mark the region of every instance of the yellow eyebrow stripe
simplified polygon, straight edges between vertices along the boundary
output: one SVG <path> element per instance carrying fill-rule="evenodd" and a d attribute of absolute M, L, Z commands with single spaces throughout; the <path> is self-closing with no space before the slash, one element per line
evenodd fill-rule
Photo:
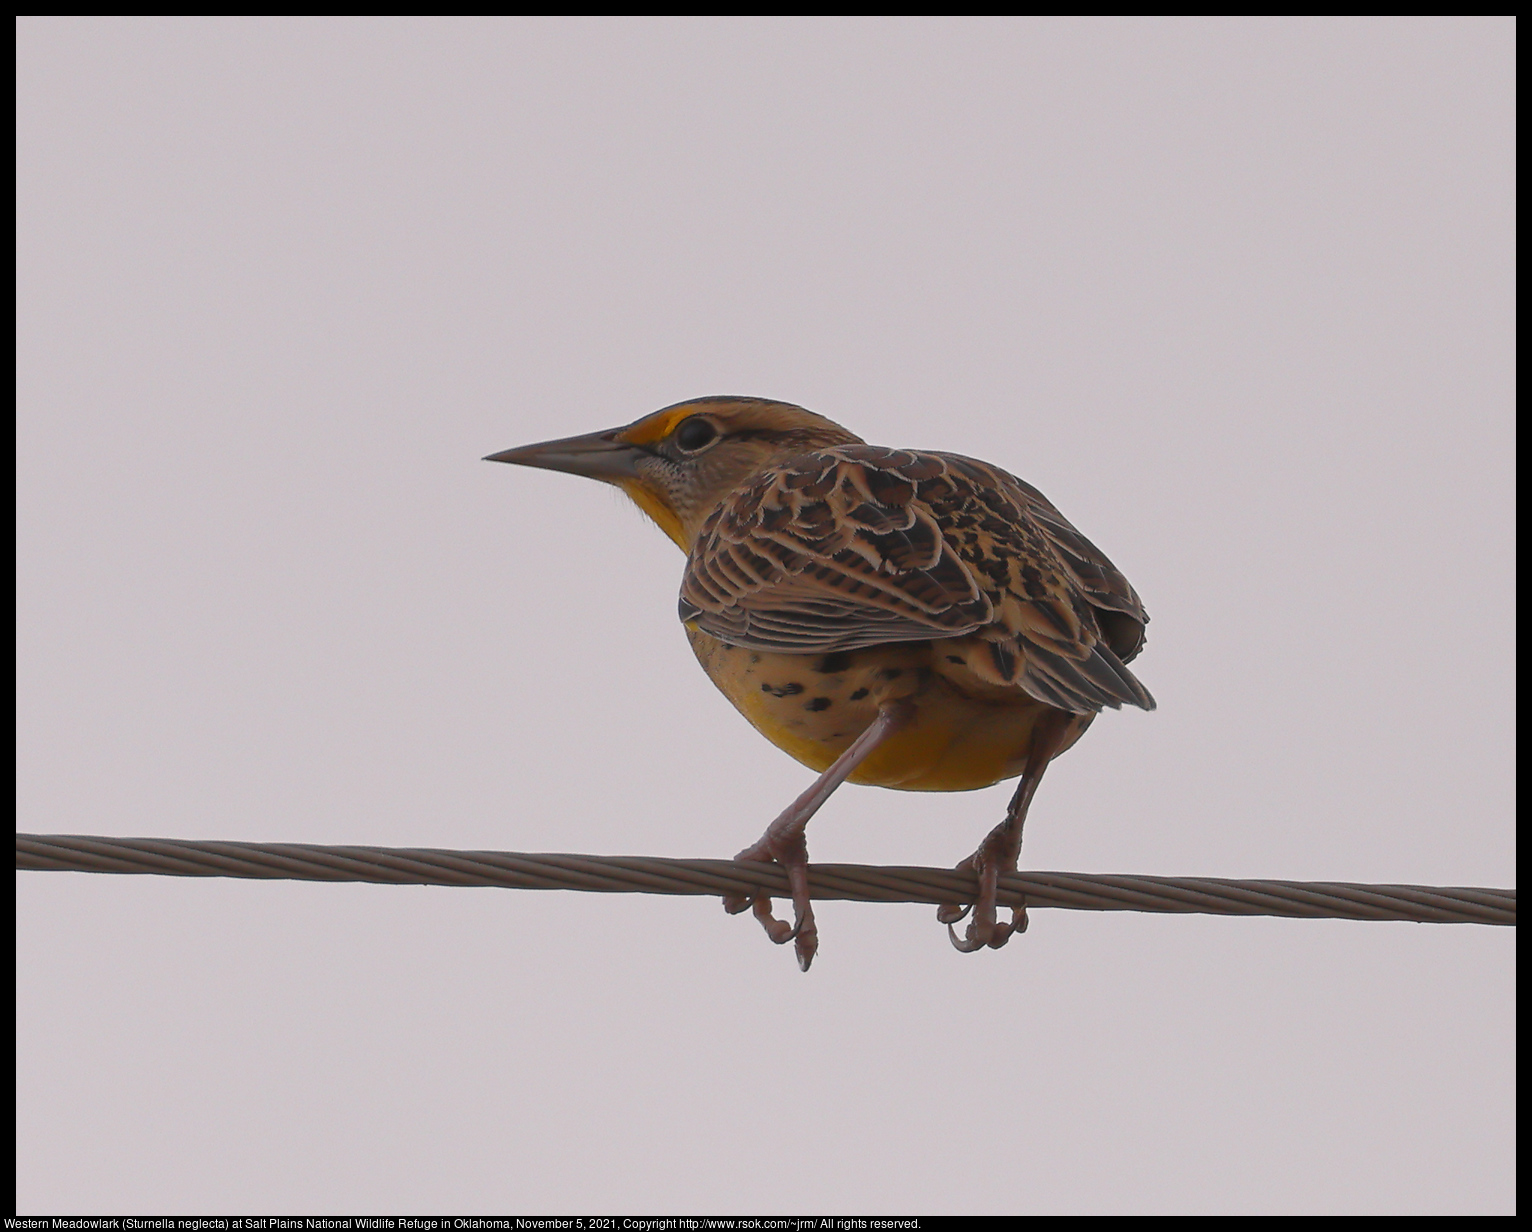
<path fill-rule="evenodd" d="M 619 433 L 617 439 L 629 444 L 640 445 L 649 444 L 667 437 L 681 421 L 696 412 L 696 406 L 682 406 L 663 410 L 638 421 Z"/>

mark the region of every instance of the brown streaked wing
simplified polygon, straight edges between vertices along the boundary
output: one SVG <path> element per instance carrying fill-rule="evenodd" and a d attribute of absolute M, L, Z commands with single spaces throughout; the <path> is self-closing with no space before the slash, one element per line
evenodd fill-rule
<path fill-rule="evenodd" d="M 957 455 L 895 450 L 858 444 L 801 454 L 763 473 L 709 517 L 689 558 L 679 603 L 682 618 L 733 645 L 792 653 L 831 652 L 890 642 L 980 634 L 970 645 L 968 665 L 982 680 L 1020 688 L 1040 701 L 1080 714 L 1128 703 L 1153 709 L 1153 699 L 1123 664 L 1141 647 L 1147 617 L 1126 578 L 1037 491 L 1003 470 Z"/>
<path fill-rule="evenodd" d="M 680 616 L 726 642 L 754 649 L 798 653 L 832 652 L 882 643 L 956 636 L 982 628 L 993 616 L 990 599 L 948 540 L 932 511 L 917 497 L 920 484 L 946 468 L 932 455 L 861 445 L 850 445 L 798 455 L 764 472 L 709 517 L 689 557 L 680 595 Z"/>
<path fill-rule="evenodd" d="M 996 620 L 981 634 L 990 645 L 989 661 L 972 664 L 980 674 L 1000 682 L 1017 683 L 1038 699 L 1079 713 L 1127 704 L 1153 709 L 1155 701 L 1124 665 L 1142 648 L 1147 616 L 1133 588 L 1100 550 L 1078 532 L 1038 490 L 997 467 L 959 455 L 941 454 L 957 491 L 942 522 L 965 559 L 995 592 Z"/>
<path fill-rule="evenodd" d="M 1041 492 L 1023 480 L 1004 472 L 998 472 L 1017 490 L 1020 500 L 1054 546 L 1093 607 L 1098 609 L 1097 618 L 1108 643 L 1122 663 L 1130 662 L 1143 648 L 1148 617 L 1136 591 L 1100 549 L 1076 529 Z"/>

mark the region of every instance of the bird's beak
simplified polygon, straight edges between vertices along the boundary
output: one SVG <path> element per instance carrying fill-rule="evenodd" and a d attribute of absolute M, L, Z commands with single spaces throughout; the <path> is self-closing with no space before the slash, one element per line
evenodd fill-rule
<path fill-rule="evenodd" d="M 554 470 L 619 484 L 638 478 L 636 463 L 643 450 L 620 439 L 623 427 L 590 434 L 549 441 L 511 449 L 486 456 L 486 460 Z"/>

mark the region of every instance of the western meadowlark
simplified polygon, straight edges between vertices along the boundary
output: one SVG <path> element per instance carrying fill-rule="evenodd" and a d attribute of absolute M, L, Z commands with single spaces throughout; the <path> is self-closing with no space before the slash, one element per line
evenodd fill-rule
<path fill-rule="evenodd" d="M 997 467 L 959 455 L 872 446 L 833 422 L 793 404 L 748 397 L 711 397 L 669 406 L 624 427 L 507 450 L 486 459 L 583 475 L 619 486 L 687 555 L 678 611 L 696 657 L 715 684 L 757 730 L 820 776 L 738 859 L 780 862 L 789 876 L 795 924 L 775 919 L 768 896 L 724 900 L 731 914 L 750 906 L 774 942 L 794 941 L 799 964 L 806 971 L 818 947 L 807 876 L 806 822 L 843 781 L 910 790 L 960 791 L 1021 777 L 1005 818 L 961 865 L 978 878 L 972 919 L 962 939 L 952 928 L 969 910 L 954 903 L 937 911 L 959 951 L 998 948 L 1027 925 L 1024 908 L 997 922 L 997 875 L 1016 869 L 1026 812 L 1048 762 L 1073 745 L 1103 707 L 1156 705 L 1126 665 L 1144 645 L 1147 614 L 1127 579 L 1034 488 Z"/>

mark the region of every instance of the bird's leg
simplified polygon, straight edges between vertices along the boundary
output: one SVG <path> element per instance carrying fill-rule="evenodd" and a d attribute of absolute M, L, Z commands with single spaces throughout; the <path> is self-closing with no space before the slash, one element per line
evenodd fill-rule
<path fill-rule="evenodd" d="M 887 738 L 907 725 L 915 713 L 915 705 L 906 698 L 882 703 L 876 718 L 818 779 L 769 826 L 759 841 L 738 854 L 735 859 L 779 863 L 786 869 L 795 913 L 794 926 L 773 917 L 769 895 L 724 897 L 724 908 L 733 915 L 749 907 L 777 945 L 793 939 L 800 968 L 806 972 L 817 950 L 817 931 L 809 895 L 805 831 L 808 821 L 843 781 Z"/>
<path fill-rule="evenodd" d="M 1034 731 L 1026 764 L 1004 821 L 994 828 L 971 856 L 956 867 L 973 871 L 978 879 L 979 891 L 965 937 L 960 941 L 952 927 L 969 913 L 967 907 L 945 904 L 938 908 L 937 920 L 947 924 L 952 944 L 961 952 L 973 952 L 984 947 L 1001 948 L 1013 933 L 1025 932 L 1028 923 L 1025 906 L 1012 908 L 1012 920 L 1006 924 L 997 923 L 998 875 L 1003 871 L 1016 871 L 1027 812 L 1042 775 L 1064 741 L 1074 715 L 1060 710 L 1042 720 Z"/>

